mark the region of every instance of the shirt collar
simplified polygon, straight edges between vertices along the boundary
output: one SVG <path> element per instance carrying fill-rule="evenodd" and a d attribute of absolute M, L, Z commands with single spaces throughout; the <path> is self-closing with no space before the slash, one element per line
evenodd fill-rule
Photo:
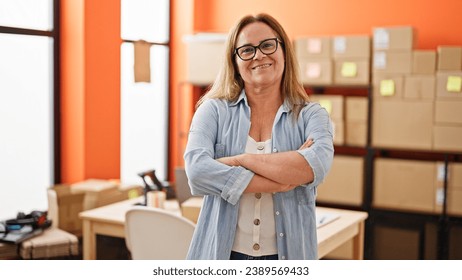
<path fill-rule="evenodd" d="M 236 101 L 235 101 L 231 103 L 230 102 L 230 106 L 235 106 L 241 102 L 243 99 L 245 103 L 248 106 L 247 98 L 245 92 L 245 91 L 243 88 L 239 96 Z"/>

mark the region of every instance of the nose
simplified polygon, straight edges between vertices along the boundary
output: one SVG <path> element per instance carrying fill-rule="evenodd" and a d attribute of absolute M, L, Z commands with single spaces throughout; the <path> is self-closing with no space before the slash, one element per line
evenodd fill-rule
<path fill-rule="evenodd" d="M 266 56 L 267 55 L 263 53 L 260 49 L 261 48 L 256 48 L 256 50 L 254 51 L 256 51 L 255 55 L 253 59 L 256 60 L 261 59 L 261 58 Z"/>

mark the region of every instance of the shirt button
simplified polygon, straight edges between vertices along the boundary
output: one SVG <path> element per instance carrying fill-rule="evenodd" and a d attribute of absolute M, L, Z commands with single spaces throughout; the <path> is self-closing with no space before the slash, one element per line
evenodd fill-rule
<path fill-rule="evenodd" d="M 262 195 L 261 193 L 255 193 L 255 197 L 258 199 L 260 199 Z"/>
<path fill-rule="evenodd" d="M 282 233 L 279 234 L 281 238 L 282 237 L 285 235 Z"/>
<path fill-rule="evenodd" d="M 254 221 L 254 225 L 258 225 L 256 226 L 260 225 L 260 220 L 259 219 L 255 219 Z"/>
<path fill-rule="evenodd" d="M 253 250 L 258 251 L 260 249 L 260 245 L 257 243 L 256 242 L 253 246 Z"/>
<path fill-rule="evenodd" d="M 284 256 L 282 256 L 281 259 L 284 260 L 287 258 Z"/>
<path fill-rule="evenodd" d="M 273 153 L 275 153 L 279 151 L 275 148 L 273 148 Z"/>
<path fill-rule="evenodd" d="M 281 213 L 278 211 L 276 211 L 276 215 L 279 215 Z"/>
<path fill-rule="evenodd" d="M 263 150 L 264 148 L 264 146 L 262 145 L 258 145 L 257 148 L 259 151 Z"/>

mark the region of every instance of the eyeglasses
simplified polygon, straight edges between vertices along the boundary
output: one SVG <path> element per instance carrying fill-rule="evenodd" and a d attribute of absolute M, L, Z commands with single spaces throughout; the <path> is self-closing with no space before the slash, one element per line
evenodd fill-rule
<path fill-rule="evenodd" d="M 272 38 L 261 41 L 259 45 L 255 46 L 251 45 L 250 44 L 239 47 L 235 49 L 235 52 L 241 60 L 246 61 L 253 59 L 255 57 L 257 49 L 258 48 L 263 54 L 268 55 L 272 54 L 276 52 L 278 47 L 278 43 L 282 44 L 282 42 L 277 38 Z"/>

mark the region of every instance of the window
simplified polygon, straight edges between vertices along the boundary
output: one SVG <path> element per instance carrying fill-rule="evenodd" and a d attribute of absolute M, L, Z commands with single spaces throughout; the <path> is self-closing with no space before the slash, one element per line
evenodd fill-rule
<path fill-rule="evenodd" d="M 167 176 L 168 148 L 168 125 L 169 103 L 168 99 L 169 87 L 169 32 L 170 28 L 169 9 L 169 0 L 163 0 L 151 1 L 147 0 L 121 0 L 121 36 L 124 41 L 121 47 L 121 182 L 129 184 L 141 184 L 137 173 L 151 169 L 155 169 L 160 180 L 166 180 Z M 134 76 L 134 44 L 138 39 L 150 43 L 150 82 L 143 82 L 135 83 Z"/>
<path fill-rule="evenodd" d="M 0 129 L 1 133 L 0 142 L 0 215 L 0 220 L 14 218 L 18 211 L 47 210 L 47 198 L 46 189 L 52 185 L 59 174 L 55 170 L 55 150 L 59 145 L 55 140 L 54 112 L 56 104 L 57 89 L 54 84 L 57 76 L 57 32 L 53 25 L 56 19 L 55 10 L 58 0 L 0 0 Z"/>

